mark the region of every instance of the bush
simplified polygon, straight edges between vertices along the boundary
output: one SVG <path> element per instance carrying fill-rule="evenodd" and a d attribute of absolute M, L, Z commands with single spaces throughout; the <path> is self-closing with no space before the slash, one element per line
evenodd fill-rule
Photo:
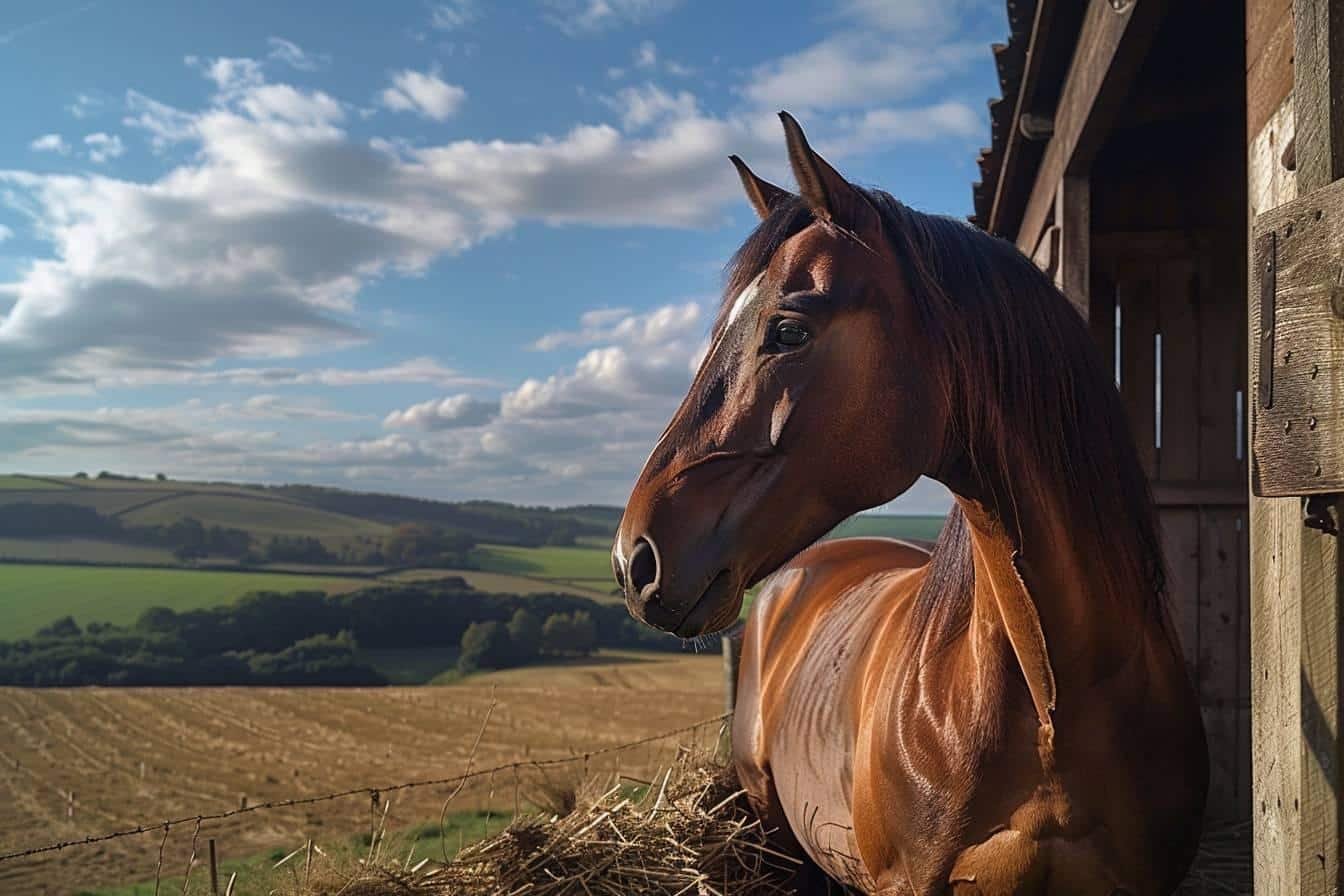
<path fill-rule="evenodd" d="M 541 653 L 543 634 L 542 624 L 533 613 L 521 607 L 514 612 L 507 626 L 508 633 L 511 641 L 514 664 L 523 665 L 532 661 Z"/>

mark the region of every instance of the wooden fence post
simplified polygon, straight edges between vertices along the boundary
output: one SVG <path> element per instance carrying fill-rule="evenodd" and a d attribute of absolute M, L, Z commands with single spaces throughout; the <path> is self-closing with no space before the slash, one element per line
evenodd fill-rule
<path fill-rule="evenodd" d="M 212 896 L 219 896 L 218 883 L 218 876 L 216 850 L 216 842 L 213 837 L 208 840 L 210 879 L 211 892 Z"/>
<path fill-rule="evenodd" d="M 737 683 L 741 648 L 741 639 L 739 631 L 737 634 L 727 634 L 721 637 L 723 660 L 725 704 L 725 711 L 731 713 L 735 711 Z"/>

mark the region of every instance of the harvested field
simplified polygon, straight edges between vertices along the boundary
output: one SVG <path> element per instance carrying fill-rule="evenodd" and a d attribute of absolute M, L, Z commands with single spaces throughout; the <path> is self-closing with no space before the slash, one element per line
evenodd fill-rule
<path fill-rule="evenodd" d="M 712 717 L 721 711 L 719 656 L 647 654 L 637 679 L 613 679 L 599 686 L 560 682 L 555 667 L 539 667 L 493 687 L 488 676 L 451 687 L 363 689 L 255 689 L 233 688 L 25 690 L 0 688 L 0 778 L 7 811 L 0 814 L 0 852 L 178 817 L 235 809 L 245 794 L 250 804 L 416 780 L 445 778 L 462 772 L 492 700 L 497 701 L 474 758 L 476 769 L 518 761 L 578 755 Z M 0 892 L 60 894 L 153 878 L 161 836 L 157 831 L 43 857 L 0 863 Z M 370 799 L 364 795 L 305 806 L 251 813 L 204 825 L 200 837 L 214 837 L 228 857 L 246 856 L 302 845 L 307 838 L 341 840 L 370 828 Z M 403 828 L 437 818 L 450 788 L 440 786 L 390 793 L 389 827 Z M 587 770 L 646 774 L 671 760 L 676 741 L 663 741 L 616 756 L 595 757 Z M 492 781 L 483 777 L 456 798 L 454 810 L 489 804 L 511 811 L 515 785 L 513 775 L 501 774 Z M 173 830 L 164 847 L 164 867 L 179 877 L 191 852 L 191 824 Z M 518 787 L 521 800 L 541 782 L 520 772 Z M 69 790 L 75 790 L 74 819 L 67 818 Z M 582 762 L 564 768 L 580 776 Z"/>

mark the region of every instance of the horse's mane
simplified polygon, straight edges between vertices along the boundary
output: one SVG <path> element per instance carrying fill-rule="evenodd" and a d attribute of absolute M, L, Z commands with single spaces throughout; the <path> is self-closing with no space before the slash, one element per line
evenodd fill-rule
<path fill-rule="evenodd" d="M 1162 607 L 1165 577 L 1155 509 L 1124 410 L 1112 378 L 1092 345 L 1085 323 L 1048 277 L 1012 245 L 960 221 L 911 210 L 883 191 L 860 189 L 880 215 L 884 235 L 900 261 L 920 320 L 937 355 L 931 363 L 952 413 L 955 439 L 962 445 L 970 471 L 1027 562 L 1057 546 L 1021 544 L 1017 509 L 1049 501 L 1069 514 L 1072 537 L 1106 575 L 1115 599 L 1137 603 L 1139 611 L 1165 625 Z M 972 574 L 969 531 L 959 508 L 954 508 L 938 541 L 915 611 L 915 628 L 949 632 L 969 618 Z M 798 196 L 780 201 L 735 254 L 728 267 L 726 297 L 736 296 L 769 262 L 782 243 L 814 222 L 813 214 Z M 728 298 L 714 329 L 722 327 Z"/>

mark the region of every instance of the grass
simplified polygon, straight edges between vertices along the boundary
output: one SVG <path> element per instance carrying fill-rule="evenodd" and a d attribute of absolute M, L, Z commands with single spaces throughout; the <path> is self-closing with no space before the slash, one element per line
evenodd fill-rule
<path fill-rule="evenodd" d="M 0 564 L 0 641 L 30 636 L 39 628 L 68 614 L 84 625 L 94 621 L 121 624 L 132 624 L 142 611 L 151 606 L 167 606 L 177 611 L 224 604 L 252 591 L 282 591 L 317 590 L 332 593 L 352 590 L 370 585 L 368 579 L 264 573 L 137 568 L 89 567 L 30 564 Z"/>
<path fill-rule="evenodd" d="M 436 648 L 417 648 L 359 649 L 359 658 L 370 664 L 393 685 L 418 685 L 427 683 L 446 672 L 455 670 L 459 652 L 457 646 Z"/>
<path fill-rule="evenodd" d="M 945 517 L 940 515 L 891 515 L 861 514 L 847 519 L 834 529 L 829 537 L 877 536 L 896 538 L 915 538 L 931 540 L 936 539 L 943 525 Z"/>
<path fill-rule="evenodd" d="M 242 528 L 261 536 L 280 534 L 303 534 L 317 537 L 330 536 L 381 535 L 390 531 L 390 527 L 382 523 L 327 511 L 280 499 L 239 495 L 199 493 L 166 498 L 122 515 L 123 522 L 136 525 L 163 524 L 173 522 L 184 517 L 193 517 L 205 524 Z"/>
<path fill-rule="evenodd" d="M 485 545 L 475 550 L 472 558 L 485 571 L 525 574 L 543 578 L 567 580 L 606 580 L 611 578 L 610 549 L 585 546 L 529 548 L 499 545 Z"/>
<path fill-rule="evenodd" d="M 11 490 L 64 490 L 69 487 L 61 483 L 44 479 L 20 475 L 1 475 L 0 480 L 0 491 Z"/>
<path fill-rule="evenodd" d="M 400 859 L 408 856 L 411 863 L 427 858 L 442 859 L 445 848 L 449 856 L 455 855 L 460 849 L 502 829 L 512 821 L 512 812 L 483 809 L 472 809 L 448 813 L 441 826 L 437 820 L 386 832 L 380 852 L 384 855 L 394 854 Z M 296 855 L 279 868 L 273 867 L 297 847 L 273 849 L 241 859 L 221 859 L 218 863 L 221 893 L 231 874 L 237 873 L 236 896 L 260 896 L 272 893 L 277 885 L 293 881 L 292 874 L 304 875 L 304 854 Z M 158 886 L 158 894 L 189 893 L 209 893 L 208 852 L 191 873 L 190 888 L 184 888 L 184 879 L 176 866 L 163 876 Z M 77 896 L 155 896 L 156 885 L 153 879 L 133 884 L 78 891 Z M 355 857 L 367 856 L 371 834 L 349 836 L 343 842 L 318 844 L 329 856 L 333 853 L 348 853 Z"/>
<path fill-rule="evenodd" d="M 55 561 L 74 563 L 173 565 L 177 563 L 171 551 L 165 548 L 146 545 L 137 545 L 96 539 L 53 536 L 49 537 L 15 538 L 0 537 L 0 557 L 9 560 Z"/>
<path fill-rule="evenodd" d="M 600 583 L 581 581 L 570 583 L 554 580 L 504 573 L 442 568 L 423 568 L 402 571 L 383 576 L 383 580 L 397 582 L 428 582 L 447 577 L 462 577 L 472 588 L 491 593 L 506 593 L 523 595 L 541 593 L 567 593 L 599 600 L 608 598 L 607 579 Z"/>

